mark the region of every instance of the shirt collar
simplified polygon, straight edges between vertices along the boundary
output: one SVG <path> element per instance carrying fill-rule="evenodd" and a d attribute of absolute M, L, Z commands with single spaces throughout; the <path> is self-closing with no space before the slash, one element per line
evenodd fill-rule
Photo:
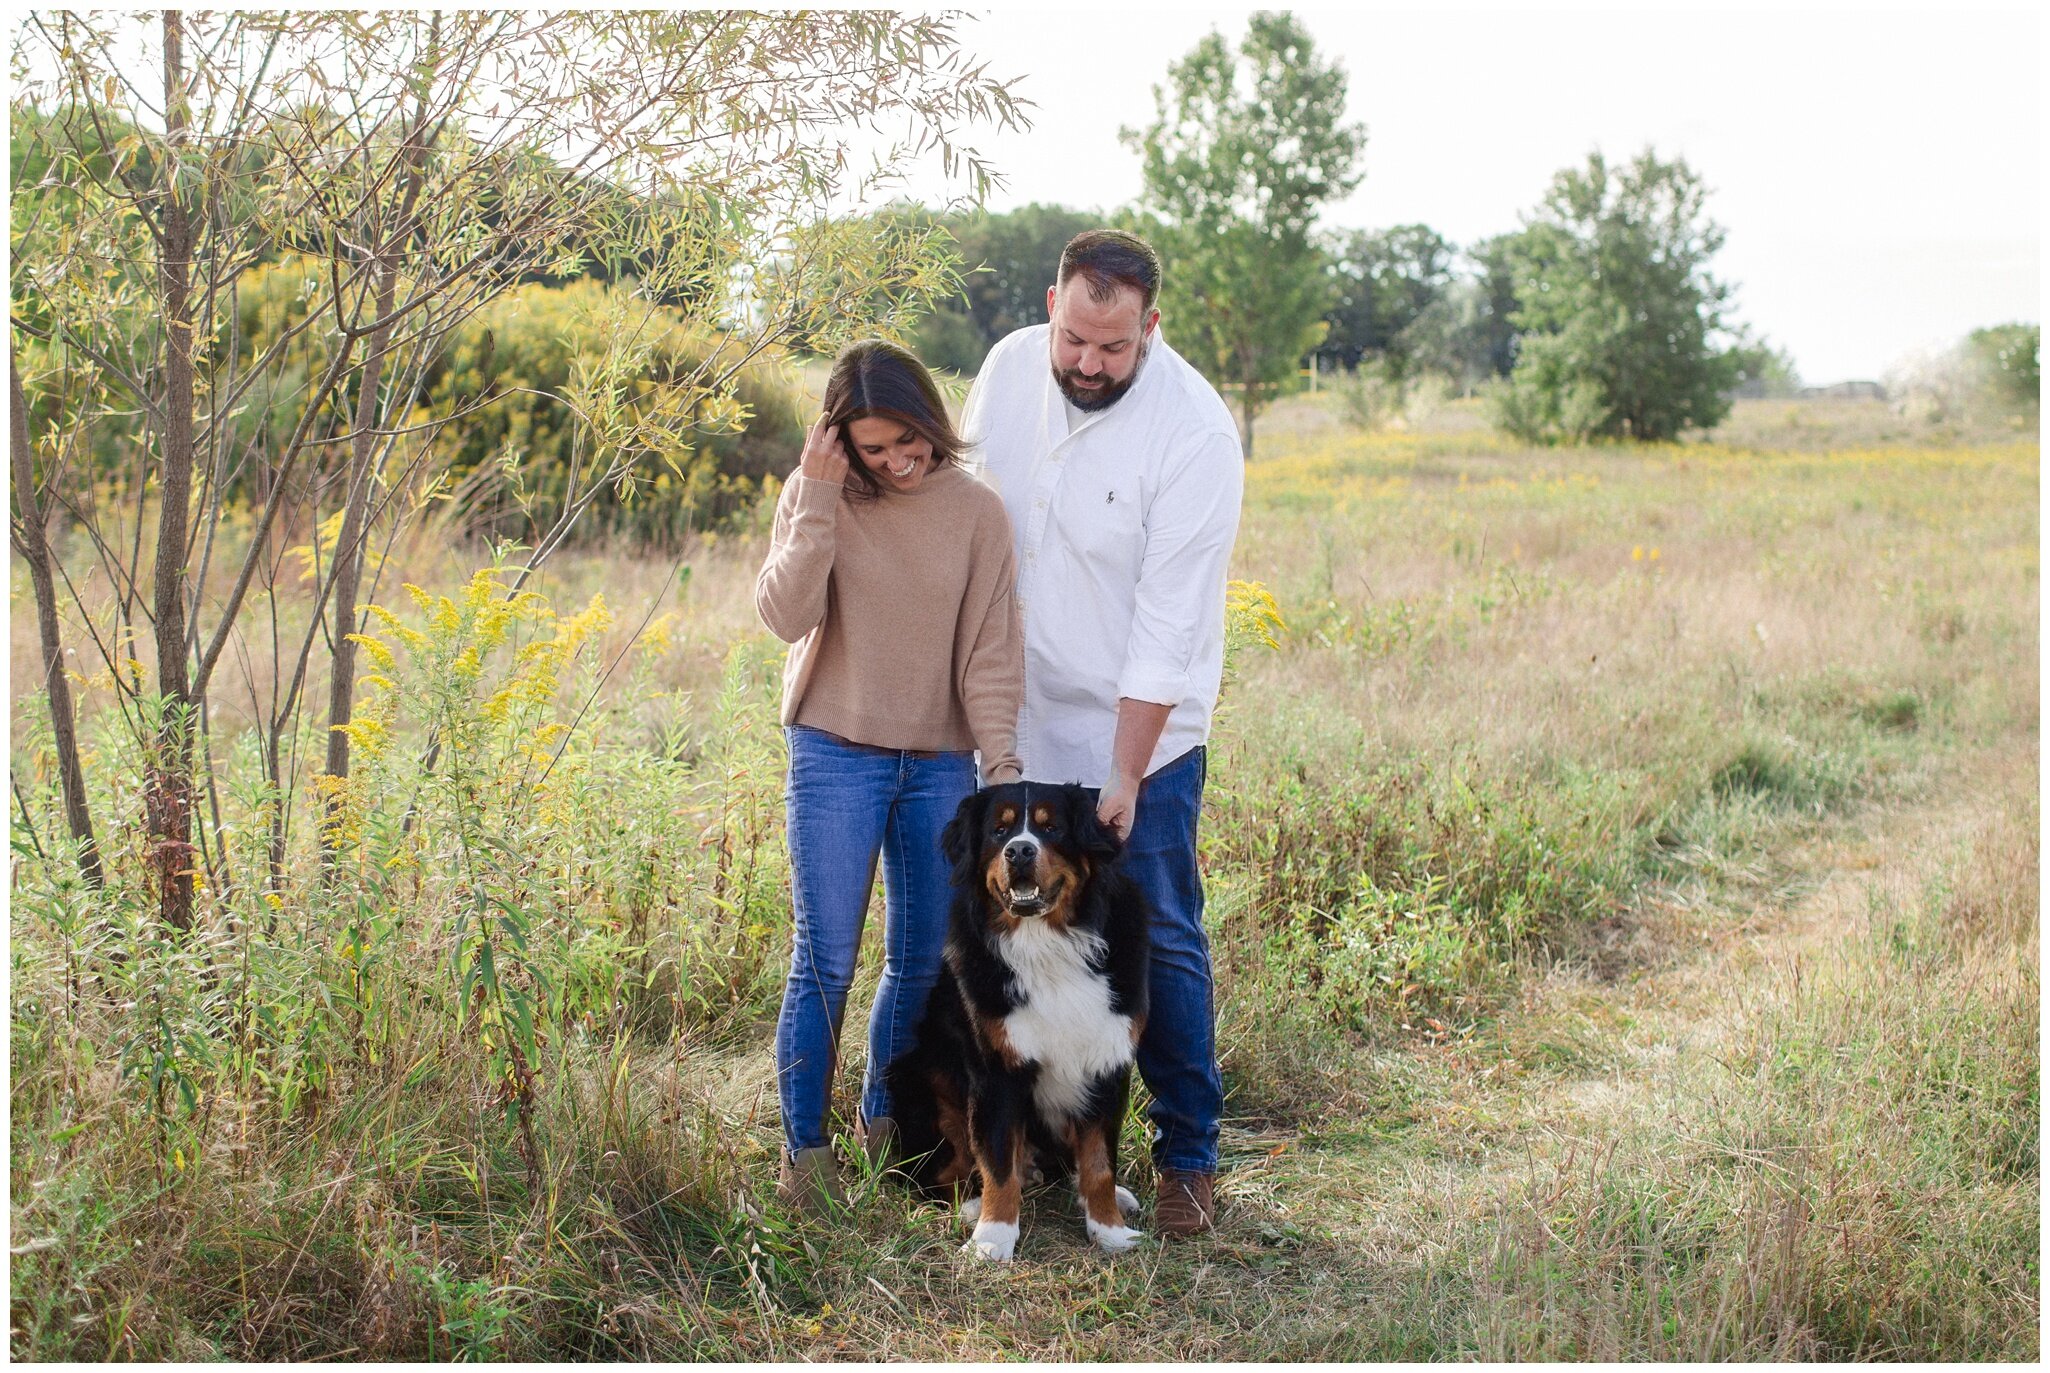
<path fill-rule="evenodd" d="M 1119 414 L 1148 406 L 1161 385 L 1157 375 L 1165 371 L 1163 354 L 1168 351 L 1161 325 L 1156 323 L 1152 342 L 1136 382 L 1117 402 L 1106 410 L 1085 413 L 1082 422 L 1070 429 L 1066 400 L 1052 374 L 1050 351 L 1051 325 L 1047 326 L 1047 346 L 1041 350 L 1046 402 L 1045 422 L 1052 447 L 1056 446 L 1066 438 L 1077 435 Z"/>

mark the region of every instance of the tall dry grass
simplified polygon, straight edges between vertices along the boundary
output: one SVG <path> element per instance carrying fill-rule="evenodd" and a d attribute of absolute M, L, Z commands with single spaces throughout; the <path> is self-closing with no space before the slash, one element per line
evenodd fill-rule
<path fill-rule="evenodd" d="M 365 802 L 360 886 L 323 890 L 308 860 L 276 918 L 226 898 L 188 946 L 160 942 L 122 892 L 90 902 L 15 829 L 12 1340 L 17 1357 L 2030 1357 L 2035 1351 L 2038 476 L 2035 445 L 1835 444 L 1528 451 L 1448 423 L 1365 437 L 1331 422 L 1325 397 L 1264 423 L 1234 573 L 1270 587 L 1289 626 L 1276 650 L 1241 647 L 1214 744 L 1204 845 L 1229 1101 L 1220 1235 L 1107 1263 L 1085 1248 L 1061 1198 L 1028 1207 L 1027 1262 L 1001 1275 L 957 1263 L 955 1225 L 863 1177 L 844 1224 L 806 1227 L 770 1201 L 776 1127 L 767 1035 L 788 923 L 778 824 L 774 650 L 750 610 L 759 530 L 693 542 L 682 564 L 566 552 L 539 583 L 553 615 L 484 656 L 486 683 L 447 699 L 482 720 L 491 676 L 601 596 L 610 614 L 563 667 L 559 696 L 488 736 L 521 779 L 520 739 L 570 721 L 568 760 L 538 787 L 490 781 L 479 800 Z M 524 860 L 475 870 L 526 922 L 501 954 L 540 978 L 544 1040 L 522 1134 L 476 1020 L 456 1016 L 466 894 L 440 837 L 513 834 Z M 53 806 L 17 607 L 13 768 L 45 846 Z M 393 552 L 380 599 L 405 580 L 456 597 L 484 551 L 425 543 Z M 97 687 L 97 800 L 115 835 L 139 800 L 115 782 L 122 746 Z M 234 748 L 216 753 L 231 826 L 262 813 Z M 646 611 L 674 611 L 653 645 L 631 643 Z"/>

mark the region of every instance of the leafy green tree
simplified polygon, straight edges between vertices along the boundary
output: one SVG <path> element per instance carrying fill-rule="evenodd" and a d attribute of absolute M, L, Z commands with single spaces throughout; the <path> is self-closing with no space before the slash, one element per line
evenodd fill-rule
<path fill-rule="evenodd" d="M 1214 31 L 1169 69 L 1167 83 L 1154 89 L 1156 117 L 1144 130 L 1123 129 L 1120 138 L 1141 154 L 1145 197 L 1132 225 L 1156 245 L 1165 263 L 1161 312 L 1179 350 L 1214 381 L 1237 384 L 1243 441 L 1252 452 L 1256 416 L 1323 336 L 1331 288 L 1313 235 L 1320 208 L 1357 186 L 1365 126 L 1344 119 L 1348 78 L 1338 63 L 1320 58 L 1306 29 L 1287 12 L 1255 13 L 1237 50 Z"/>
<path fill-rule="evenodd" d="M 951 303 L 942 303 L 934 312 L 918 322 L 912 332 L 909 346 L 930 367 L 971 375 L 978 371 L 990 347 L 968 313 Z"/>
<path fill-rule="evenodd" d="M 1801 384 L 1797 367 L 1790 353 L 1763 340 L 1741 343 L 1731 350 L 1737 366 L 1732 395 L 1753 398 L 1783 398 L 1795 395 Z"/>
<path fill-rule="evenodd" d="M 1964 343 L 1969 364 L 1986 393 L 2000 406 L 2016 409 L 2029 409 L 2040 405 L 2040 325 L 2014 323 L 1973 330 Z"/>
<path fill-rule="evenodd" d="M 1454 253 L 1442 287 L 1432 292 L 1398 335 L 1400 354 L 1389 380 L 1400 386 L 1404 379 L 1428 373 L 1439 374 L 1469 394 L 1513 370 L 1517 331 L 1511 320 L 1517 309 L 1513 274 L 1506 258 L 1507 235 L 1481 241 L 1465 251 Z"/>
<path fill-rule="evenodd" d="M 1706 187 L 1683 160 L 1662 161 L 1648 150 L 1616 170 L 1597 152 L 1582 167 L 1562 170 L 1523 230 L 1505 244 L 1519 306 L 1510 321 L 1520 332 L 1514 371 L 1498 397 L 1497 420 L 1528 442 L 1594 438 L 1670 439 L 1687 427 L 1711 428 L 1725 416 L 1742 364 L 1724 314 L 1730 289 L 1709 274 L 1708 263 L 1724 242 L 1723 230 L 1705 216 Z"/>
<path fill-rule="evenodd" d="M 790 321 L 781 341 L 794 350 L 828 356 L 847 338 L 847 320 L 865 320 L 870 333 L 910 339 L 919 323 L 961 292 L 956 238 L 946 225 L 948 217 L 913 202 L 895 201 L 874 211 L 821 220 L 792 242 L 790 249 L 771 258 L 757 277 L 769 295 L 790 294 L 792 281 L 808 273 L 811 279 L 799 298 L 807 302 L 803 316 Z M 887 263 L 847 251 L 857 242 L 890 246 Z M 811 301 L 823 302 L 826 308 L 812 308 Z"/>
<path fill-rule="evenodd" d="M 912 347 L 927 364 L 973 374 L 993 345 L 1015 329 L 1046 321 L 1045 290 L 1056 278 L 1061 251 L 1075 235 L 1104 223 L 1101 216 L 1056 206 L 1034 204 L 996 215 L 977 210 L 937 212 L 920 205 L 897 204 L 877 212 L 874 218 L 900 232 L 929 234 L 935 247 L 948 246 L 960 273 L 958 289 L 913 301 L 886 284 L 864 283 L 877 296 L 894 296 L 900 305 L 930 311 L 909 326 Z"/>
<path fill-rule="evenodd" d="M 1001 214 L 972 213 L 950 216 L 943 221 L 956 240 L 964 274 L 961 295 L 941 303 L 939 310 L 920 325 L 916 335 L 922 356 L 929 362 L 969 373 L 977 369 L 990 348 L 1011 331 L 1046 321 L 1045 293 L 1056 277 L 1061 251 L 1075 235 L 1102 225 L 1102 217 L 1054 205 L 1032 204 Z"/>
<path fill-rule="evenodd" d="M 1513 321 L 1519 308 L 1513 264 L 1508 249 L 1513 235 L 1500 235 L 1480 241 L 1465 250 L 1466 278 L 1470 283 L 1467 302 L 1452 333 L 1448 351 L 1463 378 L 1471 385 L 1494 377 L 1507 377 L 1513 371 L 1518 331 Z"/>
<path fill-rule="evenodd" d="M 1423 362 L 1424 333 L 1416 328 L 1441 301 L 1453 283 L 1454 246 L 1425 224 L 1410 224 L 1382 230 L 1351 230 L 1328 235 L 1324 245 L 1334 299 L 1324 318 L 1328 329 L 1314 356 L 1328 365 L 1352 369 L 1368 354 L 1381 358 L 1394 378 L 1403 378 Z"/>

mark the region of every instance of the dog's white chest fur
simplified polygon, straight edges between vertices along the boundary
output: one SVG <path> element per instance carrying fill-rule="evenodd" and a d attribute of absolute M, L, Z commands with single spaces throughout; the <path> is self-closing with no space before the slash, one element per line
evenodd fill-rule
<path fill-rule="evenodd" d="M 1108 980 L 1089 967 L 1101 954 L 1104 942 L 1092 932 L 1057 932 L 1038 922 L 1025 922 L 1003 940 L 1002 954 L 1012 973 L 1014 990 L 1024 1003 L 1004 1019 L 1010 1043 L 1020 1059 L 1040 1065 L 1034 1096 L 1040 1111 L 1050 1119 L 1075 1118 L 1083 1108 L 1091 1083 L 1133 1060 L 1130 1017 L 1112 1012 Z"/>

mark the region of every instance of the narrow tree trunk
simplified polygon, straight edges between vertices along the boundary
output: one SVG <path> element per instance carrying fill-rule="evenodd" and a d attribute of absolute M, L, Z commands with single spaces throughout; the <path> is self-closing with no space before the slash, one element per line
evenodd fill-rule
<path fill-rule="evenodd" d="M 85 791 L 77 739 L 74 708 L 64 661 L 46 522 L 35 487 L 24 393 L 14 361 L 10 358 L 10 439 L 14 493 L 19 513 L 14 544 L 28 566 L 37 612 L 46 689 L 68 827 L 79 848 L 80 869 L 88 886 L 96 890 L 103 885 L 103 875 Z"/>
<path fill-rule="evenodd" d="M 378 394 L 395 325 L 384 323 L 373 331 L 360 380 L 353 429 L 351 475 L 342 527 L 337 541 L 332 616 L 334 632 L 325 773 L 333 778 L 347 778 L 350 766 L 350 738 L 343 728 L 352 721 L 357 646 L 348 636 L 358 631 L 357 597 L 361 589 L 363 553 L 368 541 L 367 523 L 378 445 L 373 429 L 379 413 Z M 414 113 L 406 133 L 407 171 L 388 242 L 380 244 L 373 319 L 388 321 L 395 305 L 400 254 L 411 234 L 414 210 L 423 184 L 426 126 L 427 76 L 440 59 L 441 17 L 431 20 L 427 60 L 417 89 Z M 326 826 L 321 839 L 323 865 L 331 875 L 338 848 L 336 827 Z M 339 794 L 330 795 L 329 816 L 342 804 Z"/>
<path fill-rule="evenodd" d="M 271 785 L 273 800 L 268 831 L 268 890 L 282 897 L 284 887 L 288 809 L 282 770 L 281 727 L 274 723 L 267 731 L 264 746 L 266 775 Z M 267 933 L 275 924 L 276 911 L 274 906 L 266 926 Z"/>
<path fill-rule="evenodd" d="M 189 153 L 190 118 L 184 90 L 182 14 L 174 9 L 163 14 L 166 131 L 159 252 L 159 284 L 166 337 L 163 420 L 159 436 L 160 498 L 153 590 L 159 692 L 163 699 L 163 712 L 146 784 L 145 809 L 151 861 L 157 880 L 161 918 L 174 929 L 189 929 L 193 919 L 192 822 L 192 733 L 196 720 L 190 685 L 185 598 L 185 552 L 195 450 L 195 330 L 191 292 L 192 255 L 197 235 L 177 176 L 180 163 Z"/>
<path fill-rule="evenodd" d="M 373 334 L 360 379 L 354 422 L 350 476 L 343 521 L 337 542 L 331 622 L 334 628 L 325 773 L 331 777 L 347 778 L 350 765 L 350 737 L 342 727 L 351 722 L 357 646 L 349 636 L 357 632 L 358 616 L 356 601 L 361 586 L 362 554 L 367 542 L 366 518 L 372 492 L 377 443 L 373 431 L 378 414 L 378 394 L 392 327 L 388 323 Z M 387 263 L 380 271 L 375 304 L 375 318 L 387 318 L 393 306 L 396 287 L 396 265 Z M 322 833 L 323 864 L 332 864 L 336 850 L 337 831 L 331 824 Z M 328 806 L 331 819 L 342 803 L 340 795 L 331 795 Z"/>
<path fill-rule="evenodd" d="M 1241 382 L 1239 396 L 1239 419 L 1244 456 L 1249 460 L 1253 452 L 1255 419 L 1261 404 L 1259 375 L 1260 357 L 1257 350 L 1248 339 L 1242 337 L 1233 349 Z"/>

